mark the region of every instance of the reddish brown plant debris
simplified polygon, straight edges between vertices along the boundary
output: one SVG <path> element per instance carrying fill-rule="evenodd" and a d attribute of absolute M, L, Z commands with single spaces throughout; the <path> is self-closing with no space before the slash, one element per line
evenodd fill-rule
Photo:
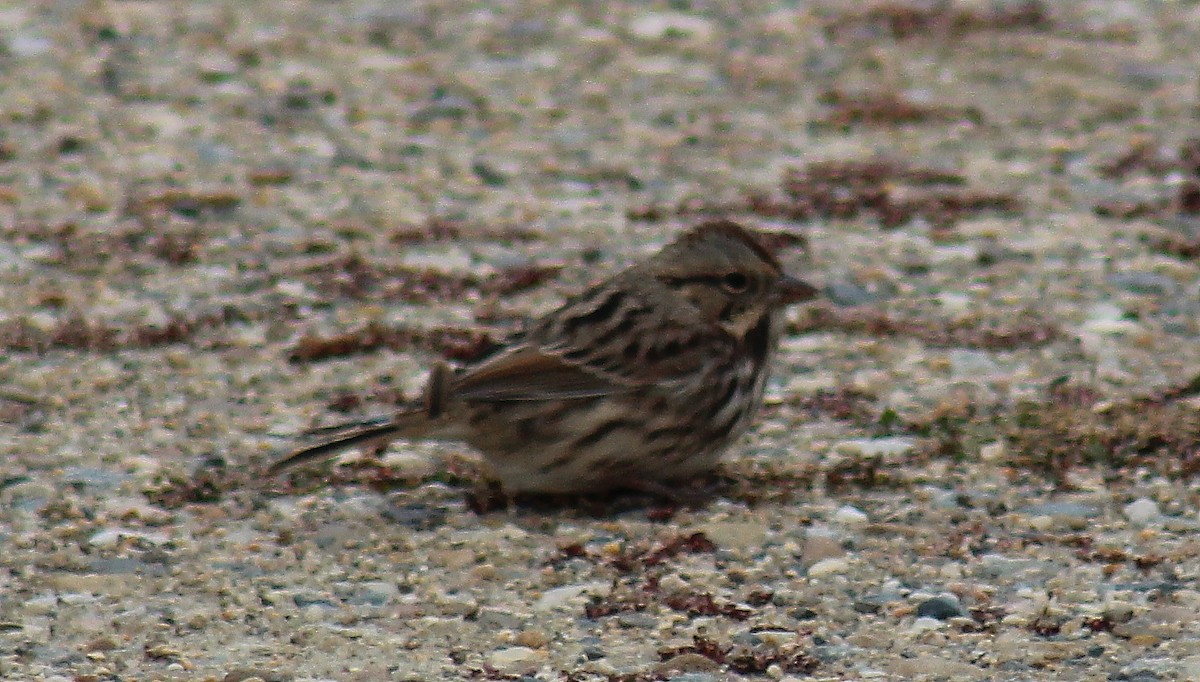
<path fill-rule="evenodd" d="M 822 95 L 822 102 L 831 108 L 823 120 L 826 124 L 843 128 L 858 125 L 883 126 L 935 122 L 969 122 L 978 124 L 983 121 L 982 112 L 972 107 L 958 107 L 917 103 L 897 93 L 849 93 L 835 89 Z"/>
<path fill-rule="evenodd" d="M 260 187 L 286 184 L 292 180 L 294 176 L 292 169 L 282 166 L 262 166 L 250 169 L 247 173 L 247 182 L 253 186 Z"/>
<path fill-rule="evenodd" d="M 658 577 L 651 575 L 637 589 L 626 589 L 616 590 L 604 597 L 593 597 L 591 601 L 585 608 L 585 614 L 590 620 L 631 611 L 644 611 L 655 603 L 693 617 L 702 616 L 719 616 L 738 621 L 747 620 L 752 614 L 751 609 L 737 604 L 717 601 L 710 593 L 683 591 L 663 595 L 659 593 Z"/>
<path fill-rule="evenodd" d="M 143 256 L 149 256 L 172 265 L 186 265 L 197 261 L 205 239 L 201 230 L 192 226 L 157 225 L 153 228 L 85 230 L 76 223 L 43 224 L 32 222 L 18 222 L 10 228 L 0 230 L 0 235 L 7 239 L 40 242 L 55 247 L 56 253 L 51 262 L 74 271 L 87 271 L 112 262 L 136 261 Z"/>
<path fill-rule="evenodd" d="M 635 592 L 619 595 L 615 592 L 605 597 L 593 596 L 590 602 L 584 608 L 585 617 L 594 620 L 620 613 L 634 611 L 638 612 L 643 611 L 649 606 L 652 600 L 651 594 L 644 588 Z"/>
<path fill-rule="evenodd" d="M 209 504 L 221 501 L 228 492 L 244 487 L 249 482 L 246 477 L 232 474 L 224 467 L 207 467 L 199 469 L 191 478 L 173 476 L 161 481 L 152 489 L 144 492 L 151 503 L 169 509 L 176 509 L 189 504 Z"/>
<path fill-rule="evenodd" d="M 641 572 L 648 568 L 660 565 L 673 558 L 682 554 L 712 553 L 717 547 L 701 531 L 687 535 L 678 535 L 652 548 L 641 546 L 627 547 L 614 556 L 593 552 L 582 544 L 574 543 L 560 547 L 557 554 L 547 561 L 547 565 L 559 565 L 570 559 L 580 558 L 596 563 L 603 563 L 613 567 L 623 573 Z"/>
<path fill-rule="evenodd" d="M 925 218 L 946 237 L 946 231 L 964 216 L 985 211 L 1016 212 L 1022 208 L 1022 201 L 1013 194 L 973 190 L 962 186 L 966 180 L 959 174 L 929 168 L 915 167 L 886 157 L 859 161 L 815 162 L 804 167 L 786 171 L 782 183 L 783 197 L 755 192 L 736 202 L 715 203 L 702 200 L 685 201 L 672 208 L 653 206 L 630 210 L 629 217 L 636 220 L 659 220 L 668 215 L 718 215 L 744 213 L 775 219 L 802 221 L 818 218 L 851 219 L 865 213 L 875 216 L 885 228 L 897 227 L 917 217 Z"/>
<path fill-rule="evenodd" d="M 1137 140 L 1129 151 L 1112 161 L 1100 166 L 1099 172 L 1107 177 L 1118 179 L 1136 171 L 1143 171 L 1155 176 L 1163 176 L 1172 171 L 1177 171 L 1185 176 L 1173 194 L 1141 199 L 1103 199 L 1093 204 L 1093 211 L 1097 216 L 1126 220 L 1140 218 L 1161 218 L 1180 215 L 1185 216 L 1200 216 L 1200 138 L 1191 138 L 1182 143 L 1174 159 L 1167 157 L 1153 140 Z M 1187 258 L 1194 258 L 1200 249 L 1196 241 L 1179 235 L 1167 234 L 1154 243 L 1156 250 Z"/>
<path fill-rule="evenodd" d="M 1056 619 L 1052 619 L 1043 615 L 1029 625 L 1029 629 L 1036 634 L 1043 637 L 1054 637 L 1060 634 L 1064 623 Z"/>
<path fill-rule="evenodd" d="M 1109 402 L 1099 410 L 1101 395 L 1091 388 L 1058 380 L 1049 385 L 1045 400 L 1026 400 L 1012 406 L 978 405 L 967 396 L 947 402 L 924 414 L 893 424 L 889 431 L 915 434 L 923 437 L 922 447 L 911 456 L 917 461 L 929 458 L 961 459 L 967 453 L 967 442 L 1001 441 L 1007 443 L 1012 453 L 1009 458 L 1014 477 L 1032 473 L 1044 475 L 1060 486 L 1069 487 L 1069 473 L 1078 466 L 1105 467 L 1107 477 L 1142 475 L 1137 472 L 1153 471 L 1172 480 L 1186 480 L 1200 474 L 1200 416 L 1187 400 L 1200 390 L 1200 376 L 1180 385 L 1150 395 Z"/>
<path fill-rule="evenodd" d="M 943 170 L 912 166 L 899 160 L 880 157 L 870 159 L 850 161 L 822 161 L 814 162 L 800 169 L 791 169 L 785 175 L 785 185 L 789 177 L 801 179 L 808 182 L 845 185 L 851 187 L 877 186 L 887 183 L 902 183 L 916 186 L 965 185 L 965 178 L 960 174 Z"/>
<path fill-rule="evenodd" d="M 646 510 L 646 520 L 654 523 L 669 523 L 679 512 L 681 507 L 669 502 L 668 503 L 651 507 Z"/>
<path fill-rule="evenodd" d="M 354 299 L 423 302 L 435 302 L 461 300 L 472 292 L 482 296 L 506 296 L 538 286 L 558 273 L 562 266 L 527 266 L 502 270 L 488 277 L 481 277 L 470 274 L 454 274 L 432 269 L 418 269 L 381 265 L 355 253 L 309 263 L 292 276 L 300 276 L 318 291 Z"/>
<path fill-rule="evenodd" d="M 637 672 L 635 673 L 607 673 L 603 675 L 604 682 L 662 682 L 668 678 L 658 672 Z M 586 671 L 577 671 L 564 671 L 560 673 L 564 682 L 597 682 L 597 673 Z"/>
<path fill-rule="evenodd" d="M 1153 239 L 1151 243 L 1153 249 L 1159 252 L 1185 259 L 1194 259 L 1200 257 L 1200 239 L 1190 239 L 1178 234 L 1166 234 Z"/>
<path fill-rule="evenodd" d="M 723 644 L 714 639 L 696 634 L 692 645 L 688 646 L 661 650 L 658 655 L 664 662 L 683 654 L 694 653 L 705 657 L 720 665 L 728 666 L 732 671 L 741 674 L 762 674 L 772 666 L 778 666 L 784 673 L 811 674 L 819 665 L 818 660 L 806 652 L 797 650 L 792 647 L 782 647 L 778 649 L 764 645 L 749 646 Z"/>
<path fill-rule="evenodd" d="M 976 624 L 976 628 L 965 628 L 969 631 L 991 631 L 998 627 L 1001 620 L 1006 614 L 1004 608 L 993 606 L 970 607 L 969 612 Z"/>
<path fill-rule="evenodd" d="M 1141 570 L 1148 570 L 1158 566 L 1166 561 L 1166 557 L 1155 553 L 1141 554 L 1134 554 L 1118 547 L 1090 547 L 1082 548 L 1075 553 L 1076 558 L 1083 562 L 1106 564 L 1117 564 L 1129 562 Z"/>
<path fill-rule="evenodd" d="M 746 597 L 746 602 L 752 606 L 759 607 L 764 606 L 773 600 L 775 593 L 773 590 L 765 589 L 752 590 Z"/>
<path fill-rule="evenodd" d="M 134 192 L 127 198 L 124 209 L 125 213 L 145 220 L 152 219 L 157 212 L 166 211 L 186 217 L 197 217 L 206 215 L 226 213 L 236 208 L 242 201 L 242 197 L 232 189 L 202 190 L 193 190 L 178 188 L 169 188 L 160 190 Z"/>
<path fill-rule="evenodd" d="M 173 315 L 162 325 L 137 324 L 120 325 L 78 317 L 64 319 L 48 329 L 34 325 L 24 318 L 0 322 L 0 349 L 12 352 L 29 352 L 40 353 L 55 349 L 66 349 L 96 352 L 109 352 L 123 349 L 152 347 L 192 341 L 197 334 L 222 328 L 236 322 L 249 321 L 263 316 L 232 308 L 228 308 L 220 312 L 191 316 Z"/>
<path fill-rule="evenodd" d="M 722 616 L 737 621 L 744 621 L 752 615 L 752 611 L 745 607 L 731 603 L 718 603 L 710 593 L 692 592 L 678 592 L 662 597 L 662 603 L 675 611 L 686 613 L 690 616 Z"/>
<path fill-rule="evenodd" d="M 735 460 L 725 464 L 725 470 L 730 482 L 730 487 L 722 493 L 723 497 L 744 503 L 751 507 L 767 501 L 776 502 L 785 501 L 809 495 L 824 473 L 818 465 L 810 464 L 795 466 L 790 470 L 764 469 L 748 466 L 741 462 Z"/>
<path fill-rule="evenodd" d="M 1172 479 L 1185 479 L 1197 475 L 1200 464 L 1200 419 L 1195 410 L 1181 401 L 1162 403 L 1135 400 L 1114 404 L 1098 414 L 1095 409 L 1032 402 L 1019 405 L 1013 410 L 1004 434 L 1016 453 L 1014 463 L 1026 470 L 1042 471 L 1061 483 L 1073 467 L 1085 465 L 1104 465 L 1115 475 L 1130 475 L 1139 469 L 1151 470 Z"/>
<path fill-rule="evenodd" d="M 730 648 L 719 644 L 716 640 L 696 634 L 693 638 L 693 644 L 681 647 L 667 648 L 662 649 L 658 652 L 660 659 L 665 661 L 683 654 L 692 653 L 698 654 L 723 665 L 725 661 L 725 654 Z"/>
<path fill-rule="evenodd" d="M 405 475 L 384 464 L 379 457 L 387 449 L 386 445 L 365 453 L 363 457 L 334 466 L 319 466 L 298 468 L 276 479 L 272 492 L 280 494 L 295 495 L 307 494 L 327 488 L 338 488 L 361 486 L 382 494 L 386 494 L 399 490 L 407 490 L 427 483 L 436 482 L 447 486 L 471 490 L 481 487 L 481 473 L 474 464 L 463 457 L 453 456 L 447 462 L 445 468 L 424 477 Z"/>
<path fill-rule="evenodd" d="M 1083 622 L 1083 626 L 1094 632 L 1112 632 L 1117 623 L 1107 616 L 1100 616 L 1088 619 Z"/>
<path fill-rule="evenodd" d="M 843 490 L 850 487 L 871 489 L 898 484 L 889 474 L 879 457 L 874 458 L 848 458 L 828 468 L 824 473 L 825 485 L 832 490 Z"/>
<path fill-rule="evenodd" d="M 1097 202 L 1093 207 L 1093 211 L 1097 216 L 1125 220 L 1129 220 L 1146 217 L 1155 216 L 1161 213 L 1166 204 L 1158 201 L 1118 199 L 1105 199 Z"/>
<path fill-rule="evenodd" d="M 1200 374 L 1192 377 L 1187 381 L 1177 385 L 1169 387 L 1149 396 L 1145 400 L 1149 402 L 1162 404 L 1174 401 L 1187 399 L 1200 395 Z"/>
<path fill-rule="evenodd" d="M 710 553 L 716 551 L 716 545 L 710 541 L 703 532 L 698 532 L 688 535 L 679 535 L 653 549 L 627 548 L 610 561 L 610 565 L 623 572 L 631 572 L 660 564 L 681 554 Z"/>
<path fill-rule="evenodd" d="M 353 393 L 343 393 L 330 400 L 327 404 L 327 408 L 332 411 L 345 413 L 352 412 L 361 408 L 368 404 L 380 404 L 392 406 L 405 405 L 408 401 L 401 390 L 391 387 L 382 387 L 374 390 L 367 394 Z"/>
<path fill-rule="evenodd" d="M 458 242 L 466 240 L 482 240 L 502 242 L 517 242 L 536 241 L 545 237 L 534 230 L 515 226 L 493 226 L 469 224 L 438 218 L 432 218 L 421 225 L 406 225 L 393 230 L 388 240 L 395 244 L 405 244 L 435 242 Z"/>
<path fill-rule="evenodd" d="M 920 37 L 961 37 L 967 34 L 988 31 L 1021 30 L 1048 30 L 1053 24 L 1046 5 L 1038 0 L 1029 0 L 1017 5 L 1005 5 L 986 10 L 957 6 L 961 3 L 915 3 L 883 2 L 859 11 L 842 14 L 826 26 L 826 31 L 833 37 L 838 38 L 859 35 L 873 36 L 883 34 L 899 40 Z"/>
<path fill-rule="evenodd" d="M 204 239 L 200 230 L 195 229 L 184 231 L 160 232 L 151 236 L 146 244 L 147 250 L 158 258 L 172 265 L 184 265 L 196 262 Z"/>
<path fill-rule="evenodd" d="M 950 226 L 967 214 L 990 210 L 1009 212 L 1018 211 L 1022 202 L 1012 194 L 987 192 L 958 188 L 965 180 L 959 175 L 931 169 L 912 167 L 886 158 L 854 162 L 818 162 L 799 169 L 788 169 L 781 184 L 788 203 L 783 206 L 791 219 L 827 218 L 852 219 L 863 213 L 873 213 L 884 227 L 895 227 L 921 216 L 936 226 Z"/>
<path fill-rule="evenodd" d="M 0 395 L 0 424 L 6 424 L 25 430 L 32 430 L 41 426 L 44 422 L 46 417 L 43 404 L 35 397 L 10 393 Z"/>
<path fill-rule="evenodd" d="M 1047 391 L 1049 399 L 1057 405 L 1085 409 L 1090 409 L 1103 399 L 1103 394 L 1093 386 L 1073 382 L 1064 378 L 1051 383 Z"/>
<path fill-rule="evenodd" d="M 794 398 L 786 403 L 811 418 L 824 417 L 840 420 L 864 421 L 875 417 L 877 397 L 854 388 L 842 388 L 834 390 L 822 390 L 813 395 Z"/>
<path fill-rule="evenodd" d="M 288 354 L 289 361 L 296 363 L 319 361 L 331 358 L 370 352 L 383 348 L 395 351 L 411 350 L 415 348 L 433 351 L 451 359 L 466 361 L 477 358 L 494 345 L 487 331 L 446 328 L 425 329 L 402 327 L 388 327 L 373 321 L 363 326 L 341 334 L 325 337 L 309 334 L 302 337 Z"/>
<path fill-rule="evenodd" d="M 1200 178 L 1200 138 L 1192 138 L 1185 140 L 1174 154 L 1164 149 L 1157 139 L 1143 137 L 1134 140 L 1127 151 L 1108 161 L 1102 163 L 1096 168 L 1101 176 L 1111 179 L 1121 179 L 1133 173 L 1139 172 L 1155 177 L 1162 177 L 1176 170 L 1186 175 Z"/>
<path fill-rule="evenodd" d="M 485 294 L 507 295 L 536 287 L 558 274 L 562 267 L 555 265 L 550 266 L 528 266 L 509 268 L 499 271 L 496 275 L 485 282 L 482 289 Z"/>
<path fill-rule="evenodd" d="M 558 547 L 558 556 L 547 563 L 554 564 L 566 560 L 574 558 L 585 558 L 589 556 L 587 549 L 580 543 L 573 543 Z"/>
<path fill-rule="evenodd" d="M 818 305 L 807 307 L 803 316 L 789 331 L 797 334 L 812 331 L 836 331 L 880 337 L 905 337 L 917 339 L 933 347 L 958 347 L 1000 350 L 1043 346 L 1061 338 L 1061 329 L 1052 322 L 1033 319 L 1027 315 L 1001 321 L 966 320 L 951 322 L 928 320 L 909 320 L 897 319 L 875 311 L 847 310 Z"/>
<path fill-rule="evenodd" d="M 1136 172 L 1143 172 L 1153 176 L 1162 176 L 1178 167 L 1177 161 L 1168 157 L 1155 140 L 1142 138 L 1134 141 L 1129 149 L 1115 158 L 1100 164 L 1096 169 L 1101 176 L 1111 179 L 1119 179 Z"/>
<path fill-rule="evenodd" d="M 970 560 L 995 548 L 996 543 L 989 534 L 987 529 L 979 521 L 953 525 L 948 532 L 939 535 L 934 540 L 918 550 L 921 556 L 930 557 L 942 557 L 963 561 Z"/>
<path fill-rule="evenodd" d="M 1194 179 L 1189 179 L 1182 182 L 1177 192 L 1173 206 L 1179 214 L 1184 215 L 1192 216 L 1200 214 L 1200 180 Z"/>
<path fill-rule="evenodd" d="M 87 518 L 88 514 L 82 508 L 77 500 L 63 499 L 53 499 L 44 506 L 38 509 L 37 514 L 46 526 L 51 526 Z"/>
<path fill-rule="evenodd" d="M 1134 557 L 1133 561 L 1136 567 L 1140 570 L 1146 571 L 1156 567 L 1165 562 L 1166 558 L 1157 554 L 1151 553 Z"/>
<path fill-rule="evenodd" d="M 1026 535 L 1024 539 L 1031 545 L 1058 545 L 1078 549 L 1087 549 L 1095 545 L 1095 538 L 1090 535 L 1082 533 L 1078 533 L 1063 535 L 1055 533 L 1051 534 L 1032 534 Z"/>

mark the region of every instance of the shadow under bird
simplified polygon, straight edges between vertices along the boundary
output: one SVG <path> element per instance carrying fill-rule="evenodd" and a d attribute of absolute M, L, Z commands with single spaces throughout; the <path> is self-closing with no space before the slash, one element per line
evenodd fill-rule
<path fill-rule="evenodd" d="M 817 288 L 784 272 L 777 258 L 749 231 L 731 221 L 712 221 L 690 228 L 653 255 L 597 284 L 536 321 L 503 348 L 465 368 L 453 369 L 441 363 L 432 370 L 421 408 L 399 413 L 385 421 L 361 422 L 320 430 L 333 440 L 292 452 L 269 469 L 271 475 L 357 447 L 378 448 L 395 439 L 462 441 L 481 452 L 490 477 L 507 493 L 592 493 L 618 488 L 653 490 L 712 471 L 728 445 L 747 431 L 759 407 L 784 321 L 784 307 L 816 297 Z"/>

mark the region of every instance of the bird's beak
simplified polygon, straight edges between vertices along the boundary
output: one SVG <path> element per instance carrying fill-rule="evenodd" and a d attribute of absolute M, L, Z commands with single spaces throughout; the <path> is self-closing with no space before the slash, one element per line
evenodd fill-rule
<path fill-rule="evenodd" d="M 821 291 L 814 286 L 804 281 L 784 273 L 777 282 L 774 294 L 777 301 L 782 305 L 789 305 L 809 300 L 816 297 Z"/>

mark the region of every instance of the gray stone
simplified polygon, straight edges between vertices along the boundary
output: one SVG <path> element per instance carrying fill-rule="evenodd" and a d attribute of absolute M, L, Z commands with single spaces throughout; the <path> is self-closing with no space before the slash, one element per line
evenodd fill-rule
<path fill-rule="evenodd" d="M 1112 286 L 1134 294 L 1145 295 L 1167 295 L 1173 293 L 1177 288 L 1174 280 L 1167 276 L 1150 272 L 1119 272 L 1109 275 L 1105 280 Z"/>
<path fill-rule="evenodd" d="M 835 305 L 843 307 L 852 307 L 880 302 L 893 297 L 896 292 L 891 288 L 870 288 L 852 279 L 836 278 L 826 283 L 823 294 Z"/>
<path fill-rule="evenodd" d="M 969 617 L 969 613 L 962 606 L 957 597 L 951 594 L 946 594 L 928 599 L 919 604 L 917 611 L 918 617 L 927 617 L 939 620 L 945 620 L 956 617 Z"/>
<path fill-rule="evenodd" d="M 651 629 L 657 627 L 659 621 L 657 617 L 651 614 L 639 612 L 625 612 L 617 615 L 617 622 L 622 627 L 632 629 Z"/>

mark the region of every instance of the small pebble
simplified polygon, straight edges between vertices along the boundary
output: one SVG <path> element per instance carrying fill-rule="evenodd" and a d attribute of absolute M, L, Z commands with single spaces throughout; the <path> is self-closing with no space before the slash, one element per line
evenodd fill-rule
<path fill-rule="evenodd" d="M 840 442 L 835 446 L 835 450 L 842 454 L 859 456 L 864 458 L 881 456 L 885 457 L 902 455 L 914 449 L 917 445 L 917 441 L 913 438 L 896 436 L 870 439 L 853 439 Z"/>
<path fill-rule="evenodd" d="M 645 40 L 665 40 L 675 38 L 684 38 L 705 40 L 712 36 L 714 27 L 711 21 L 702 17 L 678 12 L 650 12 L 638 16 L 631 22 L 630 31 L 635 37 Z"/>
<path fill-rule="evenodd" d="M 837 557 L 833 558 L 822 559 L 810 566 L 807 573 L 811 577 L 821 577 L 831 575 L 844 573 L 849 570 L 850 564 L 845 558 Z"/>
<path fill-rule="evenodd" d="M 547 653 L 524 646 L 517 646 L 502 649 L 492 652 L 488 657 L 488 663 L 500 673 L 506 675 L 522 675 L 534 672 L 546 658 Z"/>
<path fill-rule="evenodd" d="M 1152 500 L 1147 498 L 1140 498 L 1124 506 L 1123 512 L 1130 522 L 1138 526 L 1147 525 L 1158 520 L 1161 516 L 1158 504 Z"/>
<path fill-rule="evenodd" d="M 918 605 L 917 616 L 932 618 L 939 620 L 945 620 L 956 617 L 968 617 L 969 613 L 964 609 L 956 596 L 947 594 L 925 600 Z"/>
<path fill-rule="evenodd" d="M 547 611 L 560 609 L 576 603 L 582 603 L 588 595 L 606 595 L 611 589 L 611 584 L 603 582 L 593 582 L 559 587 L 545 591 L 542 595 L 533 605 L 534 610 L 541 611 Z"/>
<path fill-rule="evenodd" d="M 759 522 L 722 521 L 705 524 L 700 528 L 709 540 L 721 548 L 730 549 L 743 549 L 762 546 L 766 540 L 768 531 L 765 525 Z"/>
<path fill-rule="evenodd" d="M 944 626 L 940 619 L 926 616 L 916 618 L 911 626 L 910 630 L 915 633 L 939 629 Z"/>
<path fill-rule="evenodd" d="M 869 520 L 867 514 L 853 506 L 845 505 L 837 510 L 833 517 L 833 522 L 846 526 L 860 526 L 866 524 Z"/>

